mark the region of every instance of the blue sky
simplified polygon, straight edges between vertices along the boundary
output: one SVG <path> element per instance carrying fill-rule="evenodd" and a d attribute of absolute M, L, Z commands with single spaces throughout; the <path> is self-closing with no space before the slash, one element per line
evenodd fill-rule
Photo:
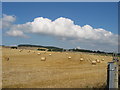
<path fill-rule="evenodd" d="M 12 24 L 24 24 L 27 22 L 32 22 L 35 18 L 40 17 L 47 18 L 53 21 L 61 17 L 68 18 L 73 21 L 74 21 L 74 24 L 77 25 L 81 26 L 81 27 L 85 25 L 89 25 L 94 28 L 96 29 L 98 28 L 102 28 L 113 33 L 114 34 L 118 34 L 118 9 L 117 2 L 106 2 L 102 3 L 98 2 L 94 3 L 93 2 L 87 3 L 80 2 L 72 3 L 65 2 L 57 3 L 49 2 L 45 3 L 41 2 L 33 3 L 26 2 L 11 3 L 7 3 L 3 2 L 2 4 L 3 14 L 9 15 L 13 15 L 16 17 L 16 21 Z M 3 44 L 6 45 L 13 45 L 27 43 L 27 44 L 48 45 L 57 46 L 65 48 L 73 48 L 78 47 L 87 49 L 91 49 L 109 51 L 109 49 L 111 46 L 109 48 L 104 47 L 106 44 L 100 44 L 104 46 L 99 46 L 98 42 L 95 47 L 95 45 L 94 45 L 90 47 L 87 43 L 81 45 L 82 42 L 72 42 L 68 40 L 62 40 L 53 35 L 43 34 L 39 34 L 27 33 L 25 34 L 30 36 L 30 38 L 26 38 L 16 37 L 6 35 L 7 28 L 6 30 L 5 30 L 3 30 Z M 112 50 L 116 48 L 111 49 Z"/>

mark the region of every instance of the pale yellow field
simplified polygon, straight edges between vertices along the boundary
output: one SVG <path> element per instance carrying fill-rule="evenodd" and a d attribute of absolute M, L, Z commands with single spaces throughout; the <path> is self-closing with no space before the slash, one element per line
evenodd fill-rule
<path fill-rule="evenodd" d="M 97 55 L 85 53 L 83 53 L 67 52 L 68 54 L 65 52 L 46 52 L 46 53 L 38 51 L 33 52 L 33 50 L 31 50 L 28 54 L 28 50 L 24 50 L 21 52 L 19 52 L 19 49 L 13 49 L 3 48 L 2 69 L 3 88 L 88 88 L 99 87 L 103 86 L 104 83 L 105 85 L 107 78 L 107 62 L 111 61 L 113 57 L 109 56 Z M 105 59 L 105 61 L 103 61 L 94 65 L 91 64 L 91 60 L 95 60 L 96 59 L 100 59 L 98 60 Z M 46 61 L 41 61 L 41 57 L 44 57 L 42 56 L 46 57 Z M 80 57 L 84 59 L 84 61 L 80 61 Z M 42 55 L 37 55 L 38 52 L 42 53 L 40 54 Z M 68 59 L 69 56 L 71 56 L 71 59 Z M 53 55 L 49 56 L 50 53 Z M 7 61 L 8 57 L 10 59 Z"/>

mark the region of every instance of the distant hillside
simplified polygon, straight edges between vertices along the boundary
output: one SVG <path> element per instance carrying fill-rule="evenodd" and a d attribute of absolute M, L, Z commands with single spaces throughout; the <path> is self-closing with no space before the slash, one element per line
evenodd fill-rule
<path fill-rule="evenodd" d="M 110 53 L 105 52 L 101 51 L 95 51 L 83 49 L 65 49 L 57 47 L 51 46 L 47 46 L 35 45 L 25 44 L 21 44 L 17 46 L 20 47 L 31 47 L 44 48 L 48 49 L 48 51 L 62 51 L 60 52 L 64 51 L 68 51 L 79 52 L 86 52 L 93 53 L 106 54 L 114 54 L 110 52 Z M 40 50 L 39 48 L 38 50 Z"/>
<path fill-rule="evenodd" d="M 52 46 L 47 46 L 35 45 L 25 44 L 21 44 L 17 46 L 20 47 L 36 47 L 41 48 L 54 49 L 62 49 L 63 51 L 63 48 L 60 48 Z"/>

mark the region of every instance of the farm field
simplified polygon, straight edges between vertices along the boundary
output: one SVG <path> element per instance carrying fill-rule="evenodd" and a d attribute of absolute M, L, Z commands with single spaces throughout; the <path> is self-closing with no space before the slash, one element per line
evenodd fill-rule
<path fill-rule="evenodd" d="M 112 56 L 108 56 L 97 54 L 84 53 L 74 52 L 49 52 L 41 51 L 29 50 L 31 51 L 27 50 L 19 51 L 19 49 L 2 48 L 2 87 L 5 88 L 91 88 L 95 87 L 98 88 L 106 84 L 107 76 L 107 63 L 111 61 L 112 61 Z M 101 62 L 94 64 L 92 64 L 92 61 L 97 59 Z M 45 57 L 47 59 L 45 60 L 41 60 L 41 57 Z M 40 53 L 40 55 L 37 54 Z M 104 61 L 101 60 L 104 59 Z M 83 60 L 80 59 L 82 58 Z"/>

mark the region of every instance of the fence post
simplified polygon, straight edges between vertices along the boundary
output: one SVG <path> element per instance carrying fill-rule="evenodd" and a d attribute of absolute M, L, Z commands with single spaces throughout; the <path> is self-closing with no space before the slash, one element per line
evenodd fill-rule
<path fill-rule="evenodd" d="M 108 81 L 107 82 L 109 90 L 112 88 L 117 89 L 118 89 L 118 67 L 117 62 L 109 62 L 108 65 L 108 69 L 107 76 L 108 74 L 107 79 Z"/>

